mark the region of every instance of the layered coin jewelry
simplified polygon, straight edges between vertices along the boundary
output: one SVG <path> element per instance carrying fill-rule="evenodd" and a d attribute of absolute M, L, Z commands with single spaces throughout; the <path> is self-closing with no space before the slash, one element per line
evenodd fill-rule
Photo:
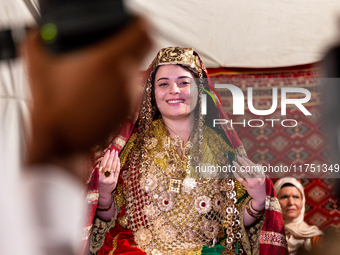
<path fill-rule="evenodd" d="M 163 146 L 164 150 L 163 154 L 168 157 L 168 163 L 166 167 L 165 172 L 170 179 L 169 187 L 169 191 L 171 191 L 179 193 L 181 189 L 183 179 L 186 177 L 188 172 L 190 172 L 190 154 L 189 156 L 190 150 L 190 134 L 185 145 L 184 141 L 169 127 L 165 125 L 163 120 L 163 129 L 166 131 L 166 135 L 163 136 Z M 170 136 L 169 129 L 176 135 L 173 137 Z"/>
<path fill-rule="evenodd" d="M 237 198 L 235 184 L 232 179 L 203 178 L 191 178 L 187 172 L 188 162 L 190 161 L 189 154 L 190 142 L 185 143 L 177 138 L 170 137 L 169 132 L 161 119 L 152 123 L 152 136 L 145 145 L 148 153 L 145 157 L 150 161 L 150 166 L 142 172 L 133 159 L 125 179 L 126 214 L 128 218 L 126 227 L 131 229 L 134 233 L 135 240 L 138 246 L 148 254 L 185 254 L 190 251 L 198 250 L 204 245 L 212 245 L 225 237 L 224 243 L 229 253 L 235 253 L 236 243 L 241 238 L 240 229 L 239 214 L 236 206 Z M 212 130 L 205 128 L 206 137 L 212 137 Z M 219 148 L 215 148 L 211 155 L 215 155 Z M 208 141 L 217 144 L 219 143 L 215 141 Z"/>

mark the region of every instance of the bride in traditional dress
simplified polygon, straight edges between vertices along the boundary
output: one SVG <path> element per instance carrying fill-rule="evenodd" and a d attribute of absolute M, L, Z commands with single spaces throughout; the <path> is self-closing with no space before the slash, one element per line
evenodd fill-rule
<path fill-rule="evenodd" d="M 267 254 L 287 254 L 282 217 L 277 199 L 274 195 L 272 183 L 263 173 L 260 167 L 249 160 L 235 131 L 229 126 L 212 127 L 212 118 L 226 119 L 221 103 L 213 88 L 204 65 L 196 52 L 189 48 L 170 47 L 161 49 L 147 71 L 144 91 L 137 121 L 126 124 L 106 148 L 95 167 L 89 180 L 88 202 L 89 206 L 87 226 L 84 230 L 84 239 L 89 240 L 88 246 L 92 254 L 120 254 L 124 253 L 139 254 Z M 201 115 L 203 94 L 207 97 L 209 113 L 205 116 Z M 233 166 L 234 172 L 217 171 L 217 166 Z M 250 172 L 241 172 L 241 165 L 249 168 Z"/>

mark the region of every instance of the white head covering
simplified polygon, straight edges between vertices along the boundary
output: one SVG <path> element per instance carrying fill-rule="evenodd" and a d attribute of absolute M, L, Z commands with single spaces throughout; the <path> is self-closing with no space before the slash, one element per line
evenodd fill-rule
<path fill-rule="evenodd" d="M 305 196 L 303 187 L 300 182 L 299 182 L 294 178 L 282 178 L 275 183 L 274 188 L 277 195 L 284 184 L 289 183 L 295 186 L 300 192 L 302 196 L 302 205 L 301 212 L 298 217 L 293 220 L 289 222 L 284 221 L 284 225 L 286 237 L 288 243 L 288 247 L 289 253 L 293 253 L 301 246 L 305 243 L 305 248 L 310 249 L 311 248 L 310 243 L 310 238 L 316 236 L 324 234 L 317 226 L 311 226 L 307 224 L 304 220 L 305 206 Z"/>

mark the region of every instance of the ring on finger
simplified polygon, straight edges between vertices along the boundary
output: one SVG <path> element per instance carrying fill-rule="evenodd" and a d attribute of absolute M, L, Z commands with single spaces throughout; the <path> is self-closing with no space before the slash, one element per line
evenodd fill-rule
<path fill-rule="evenodd" d="M 104 169 L 104 167 L 100 167 L 100 171 L 107 179 L 111 174 L 111 173 L 110 169 L 106 169 L 108 168 Z"/>
<path fill-rule="evenodd" d="M 258 164 L 256 164 L 255 167 L 255 172 L 259 174 L 264 175 L 264 172 L 262 166 Z"/>
<path fill-rule="evenodd" d="M 111 175 L 111 171 L 109 169 L 105 169 L 103 173 L 106 178 L 107 178 Z"/>
<path fill-rule="evenodd" d="M 249 174 L 251 178 L 252 178 L 256 177 L 256 172 L 252 172 Z"/>

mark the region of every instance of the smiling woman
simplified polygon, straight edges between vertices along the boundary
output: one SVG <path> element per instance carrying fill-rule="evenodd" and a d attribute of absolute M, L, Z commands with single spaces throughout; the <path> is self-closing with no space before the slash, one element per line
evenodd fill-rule
<path fill-rule="evenodd" d="M 194 73 L 189 69 L 179 65 L 165 65 L 159 67 L 156 72 L 152 95 L 155 99 L 155 103 L 156 110 L 162 117 L 163 121 L 168 128 L 171 135 L 173 136 L 178 135 L 186 143 L 189 139 L 192 128 L 194 114 L 193 113 L 196 107 L 198 99 L 198 89 L 194 79 Z M 180 120 L 182 128 L 178 130 L 178 122 Z"/>
<path fill-rule="evenodd" d="M 162 113 L 163 121 L 168 118 L 186 119 L 186 118 L 190 117 L 190 113 L 194 110 L 197 103 L 198 90 L 192 74 L 179 65 L 165 65 L 159 67 L 156 73 L 154 90 L 156 103 L 158 110 Z"/>
<path fill-rule="evenodd" d="M 94 170 L 90 180 L 89 198 L 99 193 L 99 200 L 91 202 L 89 222 L 94 223 L 85 230 L 92 229 L 89 239 L 91 252 L 98 254 L 121 254 L 125 252 L 136 254 L 222 254 L 286 254 L 282 217 L 276 206 L 272 183 L 262 172 L 243 173 L 244 179 L 230 173 L 207 173 L 196 172 L 194 166 L 206 163 L 213 165 L 233 166 L 238 170 L 241 165 L 251 167 L 254 163 L 245 158 L 245 152 L 235 131 L 231 128 L 214 128 L 207 125 L 209 116 L 202 117 L 202 94 L 206 93 L 213 97 L 215 102 L 210 102 L 215 115 L 222 118 L 227 118 L 216 95 L 204 65 L 196 52 L 189 48 L 171 47 L 160 50 L 146 74 L 144 93 L 137 122 L 123 127 L 120 133 L 106 149 Z M 119 162 L 117 153 L 112 151 L 119 151 Z"/>

